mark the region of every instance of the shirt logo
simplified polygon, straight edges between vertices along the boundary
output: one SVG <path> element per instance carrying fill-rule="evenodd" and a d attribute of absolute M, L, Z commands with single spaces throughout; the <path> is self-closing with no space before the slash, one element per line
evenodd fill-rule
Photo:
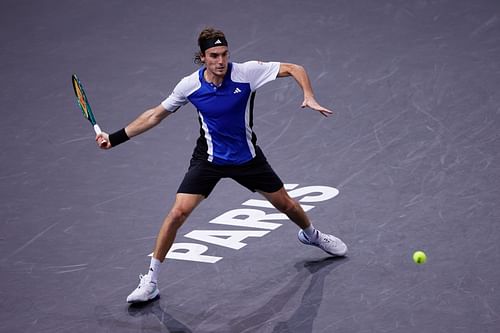
<path fill-rule="evenodd" d="M 242 91 L 238 88 L 236 88 L 233 93 L 234 94 L 241 93 Z"/>
<path fill-rule="evenodd" d="M 219 40 L 221 39 L 217 39 L 214 43 L 215 44 L 221 44 L 223 43 Z"/>

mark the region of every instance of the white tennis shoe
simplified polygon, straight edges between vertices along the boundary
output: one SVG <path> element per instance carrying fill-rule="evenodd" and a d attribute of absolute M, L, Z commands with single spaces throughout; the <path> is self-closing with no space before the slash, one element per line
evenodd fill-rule
<path fill-rule="evenodd" d="M 315 241 L 311 241 L 301 229 L 298 233 L 298 238 L 301 243 L 318 247 L 326 252 L 331 255 L 336 256 L 344 256 L 347 252 L 347 246 L 338 238 L 328 234 L 323 233 L 318 230 L 315 231 L 318 233 Z"/>
<path fill-rule="evenodd" d="M 140 281 L 138 286 L 127 298 L 127 302 L 130 303 L 146 302 L 153 299 L 158 296 L 159 290 L 156 282 L 152 282 L 150 275 L 139 275 Z"/>

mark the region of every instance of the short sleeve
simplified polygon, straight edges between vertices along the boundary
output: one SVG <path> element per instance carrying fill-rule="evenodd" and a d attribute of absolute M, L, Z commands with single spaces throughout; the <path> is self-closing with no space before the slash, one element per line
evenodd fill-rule
<path fill-rule="evenodd" d="M 186 77 L 185 77 L 177 84 L 172 92 L 161 104 L 167 111 L 174 112 L 178 110 L 182 106 L 189 102 L 188 97 L 191 93 L 200 87 L 200 84 L 198 78 L 198 73 L 196 72 L 191 75 Z"/>
<path fill-rule="evenodd" d="M 243 81 L 250 82 L 251 90 L 254 91 L 265 84 L 276 79 L 279 72 L 280 64 L 279 62 L 269 62 L 253 61 L 249 61 L 239 65 L 240 75 L 243 76 Z M 236 76 L 236 81 L 239 81 Z"/>

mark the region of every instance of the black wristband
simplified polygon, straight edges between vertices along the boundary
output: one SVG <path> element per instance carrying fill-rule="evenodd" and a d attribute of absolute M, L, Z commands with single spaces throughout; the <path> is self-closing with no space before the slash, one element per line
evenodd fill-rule
<path fill-rule="evenodd" d="M 120 144 L 129 140 L 130 139 L 125 131 L 125 128 L 122 128 L 122 129 L 109 135 L 109 140 L 112 147 L 114 147 Z"/>

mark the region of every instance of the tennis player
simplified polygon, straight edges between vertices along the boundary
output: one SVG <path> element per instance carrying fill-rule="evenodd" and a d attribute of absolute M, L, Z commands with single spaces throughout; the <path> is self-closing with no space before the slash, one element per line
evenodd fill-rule
<path fill-rule="evenodd" d="M 252 129 L 255 92 L 262 85 L 281 77 L 293 77 L 303 91 L 304 99 L 301 107 L 311 109 L 326 117 L 332 114 L 330 110 L 320 105 L 315 99 L 308 75 L 302 66 L 288 63 L 251 61 L 243 63 L 229 62 L 228 43 L 223 32 L 212 28 L 205 28 L 198 37 L 199 50 L 194 61 L 202 65 L 199 70 L 183 78 L 175 87 L 172 93 L 159 105 L 146 111 L 124 128 L 112 134 L 102 133 L 95 137 L 99 145 L 104 140 L 108 141 L 101 148 L 110 149 L 152 128 L 190 101 L 197 109 L 200 127 L 200 136 L 197 141 L 188 169 L 178 189 L 173 206 L 164 220 L 157 236 L 154 252 L 147 275 L 140 275 L 140 284 L 127 298 L 128 303 L 144 302 L 153 299 L 159 294 L 158 283 L 159 269 L 174 241 L 178 230 L 197 206 L 208 197 L 221 178 L 231 178 L 251 191 L 260 193 L 277 209 L 288 216 L 299 228 L 298 239 L 304 244 L 316 246 L 333 256 L 344 256 L 347 251 L 346 245 L 338 238 L 321 232 L 313 226 L 299 203 L 292 199 L 284 188 L 283 183 L 268 163 L 262 151 L 257 144 L 257 139 Z"/>

